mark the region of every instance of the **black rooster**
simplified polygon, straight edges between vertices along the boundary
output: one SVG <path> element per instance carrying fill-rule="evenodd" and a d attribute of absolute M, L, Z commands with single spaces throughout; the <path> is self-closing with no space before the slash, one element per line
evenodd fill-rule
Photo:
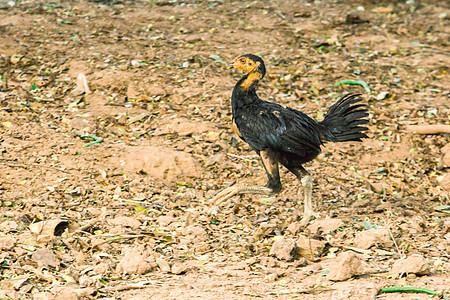
<path fill-rule="evenodd" d="M 260 156 L 268 177 L 267 187 L 232 186 L 219 193 L 211 200 L 215 203 L 222 202 L 236 194 L 249 193 L 257 193 L 268 194 L 277 193 L 282 189 L 278 166 L 279 162 L 295 175 L 302 183 L 305 189 L 304 217 L 301 225 L 306 225 L 311 218 L 313 211 L 311 198 L 312 192 L 312 180 L 309 174 L 302 165 L 316 158 L 321 151 L 320 146 L 325 142 L 361 141 L 361 138 L 368 138 L 364 132 L 368 128 L 361 126 L 369 122 L 364 118 L 368 116 L 366 105 L 362 104 L 355 104 L 363 100 L 357 95 L 351 94 L 343 97 L 330 107 L 322 122 L 318 122 L 300 111 L 290 108 L 286 108 L 274 103 L 261 100 L 256 93 L 257 84 L 265 75 L 266 71 L 263 59 L 250 53 L 235 58 L 227 67 L 234 68 L 244 71 L 244 75 L 234 87 L 231 100 L 233 120 L 233 130 Z"/>

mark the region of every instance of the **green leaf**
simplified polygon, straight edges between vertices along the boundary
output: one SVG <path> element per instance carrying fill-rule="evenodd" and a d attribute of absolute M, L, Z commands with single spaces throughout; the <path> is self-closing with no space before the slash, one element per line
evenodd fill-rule
<path fill-rule="evenodd" d="M 438 206 L 434 208 L 435 210 L 446 213 L 450 213 L 450 205 L 441 205 L 443 206 Z"/>
<path fill-rule="evenodd" d="M 366 218 L 363 222 L 363 223 L 365 230 L 375 229 L 380 228 L 376 225 L 373 225 L 370 223 L 369 218 Z"/>
<path fill-rule="evenodd" d="M 320 111 L 317 111 L 316 120 L 320 122 L 321 121 L 324 119 L 324 112 L 322 110 L 318 110 Z"/>
<path fill-rule="evenodd" d="M 371 90 L 369 86 L 366 82 L 359 80 L 342 80 L 336 83 L 335 82 L 335 86 L 343 85 L 347 84 L 352 85 L 358 85 L 363 87 L 368 94 L 369 92 L 370 94 Z"/>
<path fill-rule="evenodd" d="M 387 171 L 385 167 L 378 167 L 377 169 L 377 173 L 380 173 L 378 174 L 382 173 L 386 173 Z"/>
<path fill-rule="evenodd" d="M 147 213 L 148 211 L 148 209 L 141 206 L 135 206 L 134 208 L 136 212 L 143 212 Z"/>
<path fill-rule="evenodd" d="M 222 64 L 226 64 L 226 63 L 220 56 L 216 55 L 212 55 L 214 54 L 210 55 L 209 54 L 209 58 L 213 59 L 214 61 Z"/>

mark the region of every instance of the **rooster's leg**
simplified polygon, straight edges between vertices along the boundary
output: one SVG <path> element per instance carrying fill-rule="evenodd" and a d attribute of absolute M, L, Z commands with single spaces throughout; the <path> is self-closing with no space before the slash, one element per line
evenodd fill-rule
<path fill-rule="evenodd" d="M 301 227 L 305 227 L 308 224 L 312 217 L 314 213 L 312 202 L 312 179 L 310 175 L 308 175 L 301 179 L 301 181 L 303 186 L 304 198 L 304 211 L 303 218 L 300 223 Z"/>
<path fill-rule="evenodd" d="M 232 197 L 239 194 L 257 194 L 270 195 L 274 193 L 278 193 L 281 189 L 281 185 L 279 173 L 278 162 L 274 158 L 271 152 L 267 151 L 260 151 L 260 157 L 267 174 L 268 178 L 268 183 L 266 187 L 239 186 L 232 186 L 220 192 L 216 195 L 210 200 L 214 205 L 218 205 L 222 203 Z"/>
<path fill-rule="evenodd" d="M 314 212 L 312 202 L 312 179 L 308 171 L 301 166 L 296 163 L 294 167 L 293 164 L 286 164 L 285 166 L 298 178 L 301 183 L 303 188 L 302 188 L 304 196 L 304 212 L 303 217 L 300 223 L 301 227 L 305 227 L 309 222 L 313 216 Z M 299 197 L 301 192 L 299 191 Z"/>
<path fill-rule="evenodd" d="M 220 192 L 211 199 L 210 202 L 215 205 L 219 205 L 235 195 L 244 194 L 259 194 L 270 195 L 274 192 L 271 188 L 265 187 L 240 186 L 232 186 L 228 188 L 227 188 Z"/>

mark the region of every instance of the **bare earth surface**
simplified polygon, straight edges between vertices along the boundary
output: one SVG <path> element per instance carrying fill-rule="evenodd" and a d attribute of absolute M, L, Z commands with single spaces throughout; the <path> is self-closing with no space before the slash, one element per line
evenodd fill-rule
<path fill-rule="evenodd" d="M 427 299 L 434 296 L 418 293 L 380 293 L 381 288 L 412 286 L 450 295 L 450 201 L 450 134 L 424 135 L 405 130 L 409 124 L 450 124 L 449 75 L 449 7 L 446 1 L 402 1 L 393 5 L 385 1 L 245 1 L 0 1 L 0 299 L 218 299 L 280 298 L 287 299 L 387 299 Z M 266 62 L 268 74 L 259 87 L 259 97 L 301 110 L 319 120 L 330 105 L 346 92 L 361 92 L 370 109 L 369 138 L 360 143 L 327 144 L 319 158 L 305 166 L 313 176 L 315 218 L 306 229 L 298 226 L 303 206 L 301 184 L 283 169 L 283 192 L 273 197 L 251 195 L 235 196 L 216 208 L 208 200 L 216 193 L 230 184 L 264 185 L 267 177 L 255 153 L 231 131 L 230 93 L 240 74 L 225 69 L 225 64 L 241 53 L 259 54 Z M 370 93 L 355 85 L 334 86 L 340 80 L 363 80 L 372 88 Z M 82 77 L 84 73 L 90 92 L 84 93 Z M 96 136 L 103 141 L 91 145 Z"/>

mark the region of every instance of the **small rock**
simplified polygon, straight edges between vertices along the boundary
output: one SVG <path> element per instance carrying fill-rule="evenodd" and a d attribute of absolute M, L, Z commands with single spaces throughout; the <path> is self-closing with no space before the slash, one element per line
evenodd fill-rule
<path fill-rule="evenodd" d="M 329 232 L 333 232 L 337 230 L 340 227 L 345 225 L 343 221 L 340 219 L 322 219 L 320 220 L 316 220 L 310 225 L 307 228 L 310 232 L 314 234 L 318 234 L 320 232 L 324 234 L 328 234 Z"/>
<path fill-rule="evenodd" d="M 151 265 L 147 262 L 145 257 L 141 254 L 141 250 L 137 248 L 126 248 L 122 251 L 126 254 L 124 256 L 117 266 L 116 272 L 120 273 L 133 274 L 145 274 L 151 269 Z"/>
<path fill-rule="evenodd" d="M 254 257 L 252 257 L 250 258 L 245 260 L 244 263 L 247 265 L 251 265 L 255 264 L 258 260 Z"/>
<path fill-rule="evenodd" d="M 58 266 L 59 262 L 56 258 L 52 250 L 44 248 L 45 249 L 39 249 L 34 252 L 31 258 L 33 261 L 37 263 L 38 267 L 38 268 L 45 267 L 50 267 L 48 266 L 54 267 L 54 268 Z"/>
<path fill-rule="evenodd" d="M 136 98 L 138 94 L 136 90 L 136 88 L 135 84 L 131 82 L 129 85 L 128 85 L 126 94 L 128 99 Z"/>
<path fill-rule="evenodd" d="M 370 183 L 370 189 L 374 192 L 380 194 L 382 193 L 385 188 L 384 187 L 382 183 Z"/>
<path fill-rule="evenodd" d="M 448 190 L 450 191 L 450 173 L 447 173 L 443 175 L 438 177 L 437 180 L 439 184 L 443 189 Z"/>
<path fill-rule="evenodd" d="M 373 229 L 362 231 L 357 233 L 355 237 L 354 242 L 355 247 L 362 249 L 369 249 L 372 245 L 379 244 L 386 247 L 390 247 L 393 244 L 390 237 L 389 231 L 385 228 L 376 228 L 378 229 Z"/>
<path fill-rule="evenodd" d="M 157 218 L 157 223 L 161 225 L 167 225 L 171 224 L 171 223 L 176 221 L 177 219 L 170 216 L 168 216 L 162 215 Z"/>
<path fill-rule="evenodd" d="M 393 9 L 392 7 L 377 7 L 373 9 L 372 8 L 372 12 L 379 13 L 390 13 L 394 10 Z"/>
<path fill-rule="evenodd" d="M 78 279 L 79 286 L 83 288 L 90 286 L 93 286 L 97 280 L 96 278 L 86 275 L 81 275 Z"/>
<path fill-rule="evenodd" d="M 125 216 L 120 216 L 116 218 L 108 221 L 108 223 L 113 225 L 120 226 L 135 228 L 138 228 L 141 224 L 139 221 L 134 218 Z"/>
<path fill-rule="evenodd" d="M 448 220 L 444 220 L 443 228 L 443 232 L 444 234 L 449 233 L 450 233 L 450 219 Z"/>
<path fill-rule="evenodd" d="M 450 167 L 450 143 L 448 143 L 442 148 L 441 149 L 442 154 L 443 152 L 443 157 L 442 159 L 444 166 Z"/>
<path fill-rule="evenodd" d="M 156 258 L 155 261 L 158 266 L 162 272 L 167 272 L 168 274 L 171 270 L 170 266 L 167 261 L 161 258 Z"/>
<path fill-rule="evenodd" d="M 60 300 L 78 300 L 79 298 L 75 290 L 76 289 L 70 286 L 69 286 L 67 287 L 61 288 L 52 290 L 55 294 L 53 298 L 51 299 Z"/>
<path fill-rule="evenodd" d="M 109 267 L 109 265 L 107 263 L 103 262 L 101 263 L 100 263 L 93 268 L 94 273 L 97 274 L 104 274 L 108 271 Z"/>
<path fill-rule="evenodd" d="M 34 292 L 33 295 L 33 299 L 36 300 L 41 300 L 54 299 L 54 296 L 49 292 Z M 67 298 L 64 300 L 68 300 L 71 298 Z M 7 297 L 6 299 L 8 299 Z"/>
<path fill-rule="evenodd" d="M 192 225 L 185 227 L 182 229 L 182 233 L 183 235 L 191 237 L 191 239 L 196 241 L 197 242 L 202 242 L 207 240 L 208 239 L 208 235 L 204 228 L 203 228 L 199 226 Z"/>
<path fill-rule="evenodd" d="M 269 268 L 273 267 L 277 267 L 279 266 L 279 262 L 275 259 L 271 257 L 265 257 L 261 258 L 260 264 L 266 267 L 270 267 Z"/>
<path fill-rule="evenodd" d="M 278 274 L 274 273 L 270 273 L 272 274 L 268 274 L 266 277 L 266 278 L 268 282 L 272 282 L 276 281 L 277 277 L 278 279 Z"/>
<path fill-rule="evenodd" d="M 100 216 L 102 213 L 103 212 L 99 209 L 92 207 L 88 207 L 86 210 L 87 212 L 93 216 Z M 106 176 L 105 177 L 106 179 Z"/>
<path fill-rule="evenodd" d="M 302 226 L 300 223 L 301 222 L 295 222 L 291 223 L 287 228 L 286 231 L 291 234 L 294 235 L 297 233 Z"/>
<path fill-rule="evenodd" d="M 363 198 L 361 199 L 356 199 L 351 205 L 352 207 L 359 208 L 367 207 L 372 204 L 373 204 L 369 199 Z"/>
<path fill-rule="evenodd" d="M 166 94 L 167 94 L 166 90 L 163 88 L 159 86 L 153 85 L 149 85 L 151 86 L 147 86 L 146 91 L 147 95 L 151 97 L 154 96 L 162 96 Z"/>
<path fill-rule="evenodd" d="M 292 266 L 295 268 L 305 267 L 308 263 L 307 259 L 304 257 L 300 257 L 299 259 L 294 262 L 293 262 Z"/>
<path fill-rule="evenodd" d="M 273 255 L 279 259 L 283 259 L 287 261 L 291 261 L 295 259 L 297 255 L 297 247 L 295 241 L 291 239 L 287 239 L 281 238 L 276 240 L 275 240 L 270 251 L 269 255 Z"/>
<path fill-rule="evenodd" d="M 10 250 L 14 247 L 16 240 L 13 238 L 5 236 L 0 236 L 0 250 Z"/>
<path fill-rule="evenodd" d="M 369 19 L 367 14 L 362 11 L 353 11 L 349 13 L 348 13 L 346 17 L 346 23 L 349 24 L 357 24 L 369 22 Z"/>
<path fill-rule="evenodd" d="M 298 251 L 301 256 L 319 256 L 323 253 L 325 246 L 326 243 L 321 241 L 309 238 L 305 236 L 299 236 L 299 237 L 296 242 L 296 246 L 298 247 Z"/>
<path fill-rule="evenodd" d="M 186 42 L 190 43 L 199 42 L 197 41 L 202 41 L 203 39 L 201 35 L 197 34 L 191 34 L 186 36 L 185 35 L 184 39 Z"/>
<path fill-rule="evenodd" d="M 79 288 L 75 285 L 68 285 L 70 286 L 58 287 L 52 288 L 51 290 L 54 295 L 53 297 L 41 298 L 42 299 L 66 300 L 75 299 L 89 299 L 93 297 L 96 293 L 98 291 L 94 288 L 88 287 L 90 288 Z"/>
<path fill-rule="evenodd" d="M 17 230 L 18 226 L 17 222 L 13 221 L 5 221 L 0 224 L 0 231 L 8 232 Z"/>
<path fill-rule="evenodd" d="M 364 271 L 364 267 L 362 262 L 362 258 L 353 252 L 348 251 L 339 255 L 334 265 L 330 266 L 330 271 L 327 275 L 327 279 L 334 281 L 341 281 L 349 279 L 354 276 L 361 275 Z"/>
<path fill-rule="evenodd" d="M 175 263 L 172 265 L 171 272 L 174 274 L 179 275 L 187 272 L 188 266 L 186 264 L 180 263 Z"/>
<path fill-rule="evenodd" d="M 430 266 L 426 259 L 422 255 L 416 254 L 407 258 L 396 261 L 393 266 L 390 273 L 396 277 L 404 274 L 408 275 L 409 274 L 422 275 L 426 275 L 430 273 Z"/>
<path fill-rule="evenodd" d="M 75 289 L 75 292 L 80 299 L 87 299 L 91 298 L 97 293 L 97 289 L 90 287 L 86 287 L 88 288 L 79 288 Z"/>
<path fill-rule="evenodd" d="M 76 264 L 83 265 L 85 264 L 85 259 L 86 261 L 87 257 L 85 253 L 81 251 L 77 251 L 75 252 L 74 250 L 75 254 L 74 252 L 74 257 Z M 100 258 L 99 259 L 100 261 Z"/>

